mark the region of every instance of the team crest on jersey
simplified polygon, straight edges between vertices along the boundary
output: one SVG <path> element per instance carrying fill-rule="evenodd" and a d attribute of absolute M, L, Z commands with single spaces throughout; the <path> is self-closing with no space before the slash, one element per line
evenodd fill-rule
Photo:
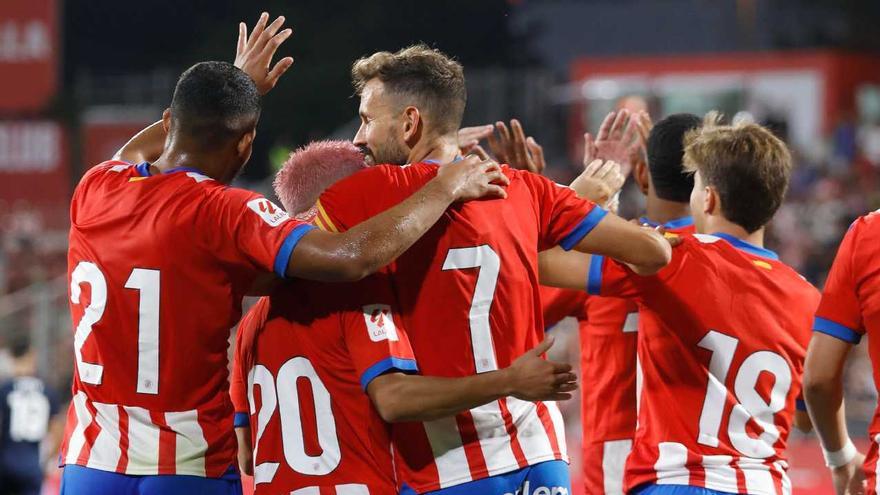
<path fill-rule="evenodd" d="M 372 342 L 379 342 L 384 340 L 395 341 L 399 341 L 390 306 L 383 304 L 372 304 L 363 306 L 363 313 L 368 333 Z"/>
<path fill-rule="evenodd" d="M 248 202 L 247 206 L 258 215 L 264 221 L 268 224 L 273 227 L 277 226 L 290 218 L 284 210 L 265 198 L 257 198 Z"/>

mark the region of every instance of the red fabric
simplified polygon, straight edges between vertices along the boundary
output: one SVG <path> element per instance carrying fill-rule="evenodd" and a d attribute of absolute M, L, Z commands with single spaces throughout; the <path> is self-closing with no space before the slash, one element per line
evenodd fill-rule
<path fill-rule="evenodd" d="M 511 180 L 507 199 L 468 202 L 451 206 L 432 229 L 390 267 L 404 322 L 423 374 L 456 377 L 507 365 L 541 341 L 544 329 L 537 277 L 537 250 L 557 245 L 582 222 L 595 205 L 576 197 L 573 191 L 534 174 L 504 167 L 504 172 Z M 534 407 L 505 399 L 505 405 L 494 403 L 457 416 L 456 422 L 407 423 L 392 426 L 396 450 L 396 462 L 402 480 L 420 493 L 518 469 L 519 463 L 510 439 L 516 437 L 530 464 L 560 457 L 547 437 L 535 438 L 509 434 L 503 411 L 509 409 L 517 429 L 528 427 L 543 430 L 541 419 Z M 320 198 L 318 224 L 330 230 L 344 230 L 406 199 L 435 176 L 438 166 L 429 164 L 414 164 L 402 167 L 382 165 L 363 170 L 329 188 Z M 426 447 L 432 445 L 426 436 L 447 443 L 444 460 L 438 461 Z M 472 335 L 491 334 L 491 347 L 475 346 Z M 482 281 L 479 305 L 472 304 L 478 296 L 477 279 Z M 473 268 L 454 268 L 468 258 Z M 475 447 L 482 452 L 483 463 L 473 453 Z M 488 333 L 480 330 L 488 319 Z"/>
<path fill-rule="evenodd" d="M 237 339 L 231 393 L 237 412 L 249 413 L 255 464 L 275 462 L 280 464 L 273 476 L 257 477 L 256 494 L 284 493 L 312 486 L 326 487 L 354 483 L 367 485 L 372 493 L 390 493 L 395 491 L 390 439 L 386 427 L 363 391 L 359 380 L 365 371 L 389 358 L 413 361 L 413 356 L 387 280 L 380 274 L 355 284 L 324 284 L 299 281 L 279 289 L 271 296 L 260 300 L 243 319 Z M 321 466 L 320 476 L 288 462 L 290 454 L 308 466 Z M 279 401 L 288 401 L 295 409 L 279 403 L 272 409 L 265 398 L 272 386 Z M 376 304 L 388 305 L 381 320 L 377 319 Z M 307 379 L 303 371 L 309 366 L 315 371 Z M 253 410 L 248 407 L 249 393 L 257 407 Z M 296 376 L 295 387 L 282 388 Z M 296 429 L 300 418 L 311 418 Z M 382 368 L 389 372 L 398 369 L 390 365 Z"/>
<path fill-rule="evenodd" d="M 71 282 L 71 314 L 83 363 L 75 368 L 72 400 L 63 448 L 65 461 L 105 470 L 139 474 L 173 473 L 214 477 L 222 475 L 237 457 L 232 427 L 233 410 L 228 395 L 227 353 L 229 329 L 239 320 L 241 299 L 259 273 L 270 272 L 285 240 L 300 224 L 259 195 L 222 185 L 196 172 L 183 170 L 144 178 L 133 165 L 121 162 L 106 162 L 87 171 L 72 197 L 68 263 Z M 80 375 L 89 363 L 104 366 L 99 385 Z M 144 436 L 137 438 L 119 438 L 117 431 Z M 271 218 L 256 212 L 261 208 L 274 211 Z M 98 298 L 106 287 L 103 308 Z M 79 294 L 79 303 L 73 302 L 74 288 Z M 139 379 L 139 372 L 146 370 L 145 379 Z M 158 321 L 158 336 L 152 329 Z"/>

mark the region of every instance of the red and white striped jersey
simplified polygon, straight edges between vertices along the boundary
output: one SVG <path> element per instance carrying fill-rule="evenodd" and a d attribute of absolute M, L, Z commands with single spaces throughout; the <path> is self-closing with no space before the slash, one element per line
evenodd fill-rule
<path fill-rule="evenodd" d="M 582 435 L 582 459 L 585 493 L 593 495 L 611 495 L 623 493 L 624 466 L 631 450 L 637 426 L 637 410 L 641 381 L 637 357 L 638 330 L 642 323 L 638 316 L 638 306 L 632 301 L 617 298 L 592 296 L 582 291 L 542 288 L 545 320 L 551 325 L 553 317 L 572 316 L 579 319 L 581 382 L 588 385 L 581 387 Z M 691 234 L 695 231 L 691 217 L 684 217 L 664 224 L 667 234 Z M 643 216 L 640 222 L 658 226 Z M 578 300 L 581 305 L 571 304 Z"/>
<path fill-rule="evenodd" d="M 262 299 L 244 316 L 238 332 L 231 386 L 237 426 L 249 423 L 254 451 L 254 478 L 256 495 L 326 493 L 389 495 L 397 493 L 389 431 L 364 391 L 371 380 L 387 372 L 417 372 L 417 367 L 387 277 L 382 273 L 353 284 L 332 284 L 298 281 L 276 289 L 271 296 Z"/>
<path fill-rule="evenodd" d="M 240 317 L 241 299 L 259 273 L 275 271 L 283 274 L 296 242 L 312 227 L 290 219 L 285 212 L 261 196 L 220 184 L 194 169 L 176 169 L 151 177 L 148 164 L 134 166 L 121 162 L 106 162 L 86 172 L 72 198 L 68 260 L 71 315 L 73 319 L 75 362 L 71 401 L 62 451 L 62 464 L 74 464 L 102 470 L 137 475 L 173 474 L 218 477 L 236 464 L 236 443 L 233 431 L 233 411 L 228 392 L 227 352 L 230 330 Z"/>
<path fill-rule="evenodd" d="M 789 494 L 791 490 L 784 453 L 800 390 L 806 347 L 809 341 L 811 317 L 818 303 L 818 291 L 790 268 L 777 260 L 775 253 L 724 234 L 706 235 L 685 236 L 681 245 L 674 249 L 672 262 L 655 276 L 641 277 L 634 274 L 623 264 L 593 256 L 588 286 L 602 295 L 630 298 L 640 305 L 638 354 L 643 376 L 638 428 L 626 467 L 625 487 L 627 491 L 646 483 L 699 486 L 722 492 L 761 495 Z"/>
<path fill-rule="evenodd" d="M 426 235 L 391 265 L 393 285 L 421 372 L 426 375 L 457 377 L 503 368 L 541 341 L 544 330 L 538 291 L 537 251 L 558 245 L 571 249 L 602 219 L 605 211 L 575 196 L 574 192 L 537 175 L 503 167 L 511 181 L 506 200 L 473 201 L 452 206 Z M 509 472 L 547 460 L 567 459 L 562 417 L 555 403 L 533 403 L 507 398 L 444 419 L 392 425 L 396 465 L 402 482 L 421 493 Z M 344 230 L 400 202 L 436 175 L 437 165 L 415 164 L 408 166 L 376 166 L 357 173 L 329 188 L 321 197 L 316 222 L 329 230 Z"/>

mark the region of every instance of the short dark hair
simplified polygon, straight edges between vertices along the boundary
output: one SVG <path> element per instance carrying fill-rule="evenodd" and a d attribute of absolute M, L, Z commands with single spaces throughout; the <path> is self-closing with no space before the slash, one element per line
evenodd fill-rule
<path fill-rule="evenodd" d="M 182 73 L 176 85 L 171 106 L 172 118 L 175 123 L 174 132 L 190 138 L 201 149 L 208 149 L 226 144 L 255 126 L 261 110 L 261 98 L 254 82 L 246 73 L 228 62 L 209 61 L 196 64 Z"/>
<path fill-rule="evenodd" d="M 726 219 L 742 227 L 749 233 L 755 232 L 769 222 L 782 203 L 786 193 L 792 169 L 792 158 L 787 146 L 765 127 L 752 123 L 743 123 L 732 125 L 718 125 L 719 116 L 713 112 L 708 115 L 700 129 L 690 131 L 686 136 L 684 162 L 687 171 L 700 173 L 705 184 L 714 187 L 720 196 L 722 213 Z"/>
<path fill-rule="evenodd" d="M 665 200 L 685 203 L 689 202 L 689 198 L 694 185 L 693 175 L 685 171 L 682 163 L 684 152 L 684 137 L 687 132 L 700 127 L 702 120 L 699 116 L 688 113 L 671 114 L 656 123 L 650 132 L 647 144 L 647 153 L 648 163 L 652 184 L 657 197 Z"/>
<path fill-rule="evenodd" d="M 15 332 L 7 339 L 7 346 L 12 357 L 18 359 L 26 355 L 31 350 L 31 344 L 29 336 L 23 332 Z"/>
<path fill-rule="evenodd" d="M 418 44 L 400 50 L 395 53 L 384 51 L 357 60 L 352 67 L 352 77 L 356 92 L 359 96 L 368 81 L 378 78 L 390 92 L 407 97 L 412 101 L 407 103 L 427 112 L 435 125 L 435 132 L 442 134 L 457 131 L 461 124 L 467 99 L 464 74 L 461 64 L 437 49 L 431 48 L 423 44 Z"/>

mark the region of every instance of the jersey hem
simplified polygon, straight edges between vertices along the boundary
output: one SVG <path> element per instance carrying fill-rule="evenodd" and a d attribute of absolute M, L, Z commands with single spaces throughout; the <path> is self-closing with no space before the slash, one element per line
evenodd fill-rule
<path fill-rule="evenodd" d="M 548 455 L 542 456 L 530 462 L 525 466 L 521 466 L 517 463 L 499 468 L 499 472 L 489 475 L 489 469 L 483 469 L 474 474 L 464 477 L 464 476 L 448 481 L 445 487 L 438 482 L 432 483 L 428 485 L 416 485 L 411 483 L 407 483 L 416 493 L 421 494 L 438 490 L 451 488 L 466 483 L 480 480 L 491 477 L 504 475 L 528 467 L 534 466 L 540 463 L 557 460 L 570 464 L 570 459 L 568 455 L 564 455 L 560 453 L 556 453 Z"/>
<path fill-rule="evenodd" d="M 274 271 L 280 278 L 286 278 L 286 270 L 293 251 L 303 236 L 317 227 L 307 224 L 302 224 L 297 226 L 287 235 L 278 251 L 273 265 Z"/>
<path fill-rule="evenodd" d="M 600 296 L 602 279 L 602 270 L 605 256 L 600 255 L 591 256 L 586 287 L 587 294 Z"/>
<path fill-rule="evenodd" d="M 813 331 L 825 334 L 839 339 L 852 344 L 857 344 L 860 342 L 862 335 L 855 331 L 855 330 L 836 322 L 825 318 L 815 317 L 813 327 Z"/>
<path fill-rule="evenodd" d="M 62 468 L 69 465 L 98 470 L 122 475 L 133 476 L 192 476 L 209 479 L 220 479 L 226 476 L 227 467 L 223 472 L 216 476 L 208 476 L 205 471 L 199 472 L 183 469 L 179 469 L 174 465 L 174 474 L 160 474 L 157 472 L 169 467 L 157 466 L 156 470 L 140 469 L 133 469 L 122 472 L 117 471 L 115 466 L 112 467 L 104 465 L 96 464 L 90 466 L 85 464 L 73 463 L 65 463 L 58 465 Z"/>

